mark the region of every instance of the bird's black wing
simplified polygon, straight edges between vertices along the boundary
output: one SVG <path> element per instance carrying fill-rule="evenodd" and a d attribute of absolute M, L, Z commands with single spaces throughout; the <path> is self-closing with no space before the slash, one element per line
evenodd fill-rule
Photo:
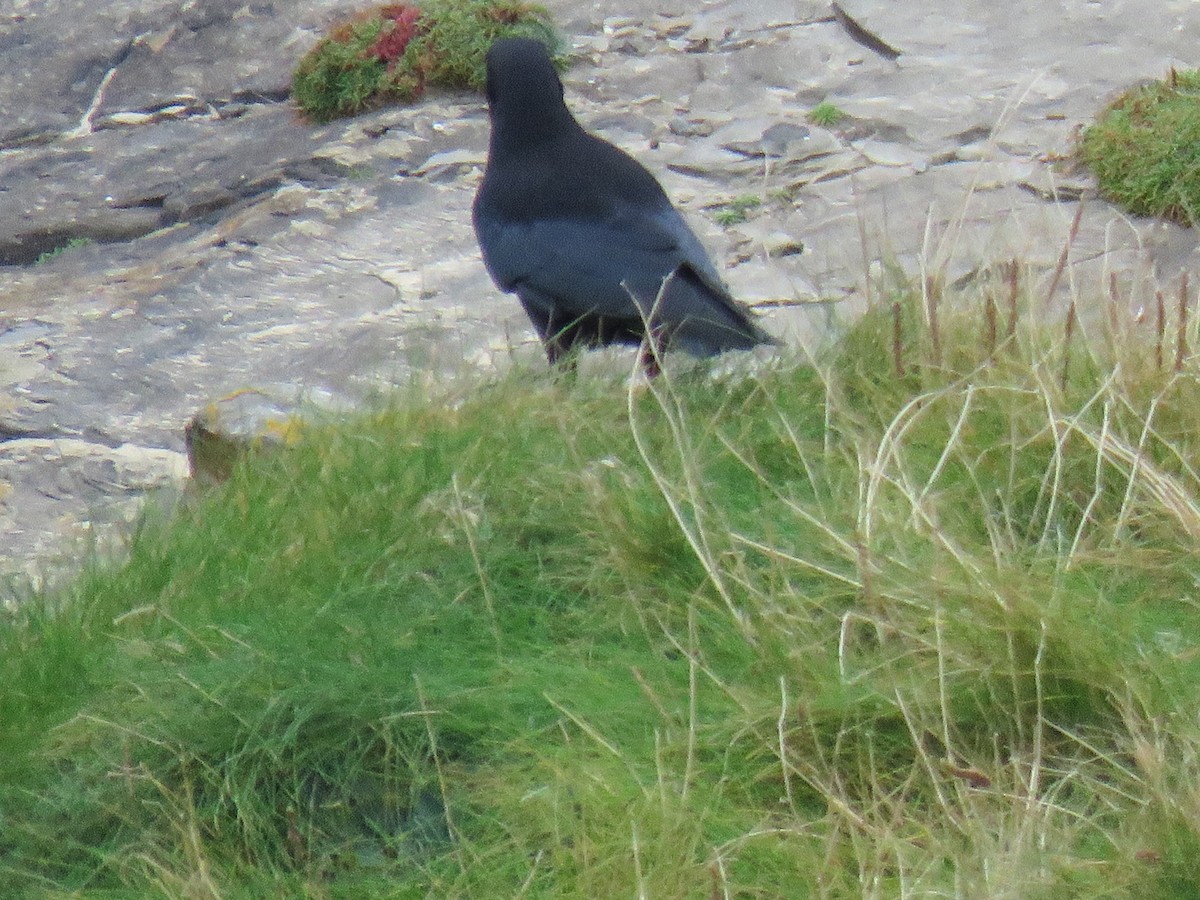
<path fill-rule="evenodd" d="M 733 348 L 746 348 L 768 340 L 726 290 L 698 239 L 669 202 L 653 206 L 614 202 L 604 218 L 569 217 L 508 221 L 482 214 L 477 223 L 484 260 L 495 281 L 503 290 L 517 292 L 527 304 L 550 304 L 544 313 L 558 321 L 591 316 L 619 319 L 653 318 L 671 328 L 679 342 L 693 352 L 708 353 Z"/>

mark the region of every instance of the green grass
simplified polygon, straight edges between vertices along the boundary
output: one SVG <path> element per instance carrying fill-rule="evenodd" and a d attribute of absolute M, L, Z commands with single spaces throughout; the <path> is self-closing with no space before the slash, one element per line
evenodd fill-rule
<path fill-rule="evenodd" d="M 750 212 L 762 206 L 762 198 L 752 195 L 744 195 L 735 198 L 717 208 L 713 216 L 715 222 L 723 227 L 728 227 L 746 222 Z"/>
<path fill-rule="evenodd" d="M 1167 79 L 1131 89 L 1114 102 L 1080 135 L 1079 158 L 1096 174 L 1102 195 L 1135 214 L 1163 217 L 1193 226 L 1200 215 L 1200 70 L 1171 71 Z"/>
<path fill-rule="evenodd" d="M 237 898 L 266 897 L 1193 897 L 1200 830 L 1200 726 L 1195 718 L 1198 647 L 1200 389 L 1193 365 L 1158 370 L 1149 336 L 1127 321 L 1089 353 L 1023 317 L 1013 337 L 997 337 L 976 297 L 946 298 L 932 332 L 919 294 L 898 289 L 809 367 L 785 362 L 752 375 L 667 375 L 646 392 L 602 376 L 565 381 L 520 371 L 429 398 L 415 390 L 383 410 L 236 469 L 228 482 L 139 530 L 125 566 L 90 570 L 66 593 L 35 598 L 0 625 L 0 877 L 6 896 Z"/>
<path fill-rule="evenodd" d="M 338 24 L 298 64 L 293 77 L 293 96 L 303 113 L 317 123 L 355 114 L 389 103 L 415 101 L 428 85 L 482 90 L 486 78 L 485 55 L 492 43 L 501 37 L 524 36 L 541 40 L 556 54 L 561 44 L 544 7 L 518 0 L 423 0 L 419 4 L 405 3 L 379 6 Z"/>
<path fill-rule="evenodd" d="M 808 112 L 808 119 L 813 123 L 825 127 L 830 127 L 837 124 L 845 117 L 845 113 L 830 101 L 823 101 Z"/>

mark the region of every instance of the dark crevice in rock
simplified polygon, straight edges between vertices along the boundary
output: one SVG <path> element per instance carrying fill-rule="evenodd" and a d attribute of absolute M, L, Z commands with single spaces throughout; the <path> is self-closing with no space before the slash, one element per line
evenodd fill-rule
<path fill-rule="evenodd" d="M 241 103 L 231 103 L 216 108 L 217 119 L 224 121 L 240 118 L 249 112 L 249 105 Z"/>
<path fill-rule="evenodd" d="M 207 109 L 208 103 L 194 96 L 178 96 L 148 105 L 135 111 L 153 114 L 177 107 L 183 107 L 189 112 L 199 112 Z"/>
<path fill-rule="evenodd" d="M 212 100 L 193 98 L 176 98 L 131 110 L 119 110 L 107 112 L 94 127 L 98 129 L 139 128 L 165 121 L 177 121 L 199 116 L 214 116 L 220 120 L 231 120 L 243 117 L 251 106 L 267 106 L 289 102 L 291 95 L 290 88 L 283 87 L 273 90 L 257 90 L 253 89 L 234 91 L 230 97 Z M 33 130 L 26 132 L 16 132 L 0 137 L 0 152 L 50 145 L 71 134 L 73 129 Z M 113 117 L 125 112 L 140 113 L 156 117 L 148 122 L 128 123 L 113 121 Z M 176 107 L 185 107 L 177 113 L 162 117 L 158 114 Z"/>
<path fill-rule="evenodd" d="M 0 245 L 0 265 L 32 265 L 44 256 L 66 248 L 73 241 L 80 240 L 83 236 L 70 229 L 56 229 L 52 230 L 18 235 L 13 241 Z"/>
<path fill-rule="evenodd" d="M 19 440 L 81 440 L 93 445 L 116 449 L 126 443 L 127 439 L 116 436 L 96 426 L 72 427 L 50 427 L 22 426 L 9 421 L 0 421 L 0 445 Z"/>
<path fill-rule="evenodd" d="M 197 115 L 211 115 L 215 113 L 218 118 L 232 118 L 244 114 L 246 106 L 271 105 L 288 101 L 291 95 L 290 88 L 280 88 L 276 90 L 261 90 L 251 89 L 234 91 L 228 98 L 205 99 L 194 97 L 180 97 L 132 110 L 118 110 L 107 114 L 111 117 L 122 112 L 132 112 L 153 115 L 178 107 L 185 107 L 182 111 L 171 117 L 177 120 Z"/>
<path fill-rule="evenodd" d="M 74 436 L 89 443 L 115 449 L 123 445 L 126 441 L 94 426 L 87 426 L 82 429 L 77 431 Z"/>
<path fill-rule="evenodd" d="M 322 158 L 297 161 L 285 166 L 282 173 L 286 179 L 311 187 L 320 189 L 334 186 L 340 182 L 347 173 L 346 167 L 331 160 Z M 412 174 L 401 170 L 398 174 L 405 175 Z"/>
<path fill-rule="evenodd" d="M 981 124 L 951 135 L 951 139 L 961 146 L 975 143 L 991 138 L 996 127 L 989 125 Z"/>
<path fill-rule="evenodd" d="M 837 124 L 836 132 L 847 142 L 859 141 L 870 138 L 888 143 L 907 144 L 911 143 L 912 137 L 905 128 L 894 123 L 874 118 L 868 119 L 848 118 Z"/>
<path fill-rule="evenodd" d="M 81 242 L 103 244 L 124 242 L 144 235 L 160 227 L 158 217 L 130 216 L 122 219 L 111 219 L 105 223 L 82 223 L 78 225 L 44 229 L 18 234 L 6 241 L 0 242 L 0 265 L 25 266 L 36 264 L 46 256 Z"/>
<path fill-rule="evenodd" d="M 220 188 L 209 191 L 199 191 L 187 196 L 172 198 L 163 204 L 164 224 L 175 224 L 207 219 L 233 205 L 239 199 L 233 192 Z"/>
<path fill-rule="evenodd" d="M 1026 180 L 1017 181 L 1018 188 L 1040 198 L 1055 203 L 1080 201 L 1086 192 L 1084 186 L 1067 184 L 1039 185 Z"/>
<path fill-rule="evenodd" d="M 240 205 L 278 187 L 284 180 L 278 173 L 269 173 L 258 178 L 246 181 L 234 187 L 216 186 L 198 189 L 185 195 L 166 198 L 163 203 L 163 226 L 186 223 L 211 221 L 215 216 L 236 204 Z"/>
<path fill-rule="evenodd" d="M 877 35 L 863 26 L 846 12 L 837 2 L 832 2 L 831 8 L 838 23 L 846 32 L 851 39 L 885 59 L 894 61 L 902 55 L 901 51 L 884 41 Z"/>
<path fill-rule="evenodd" d="M 20 131 L 11 133 L 0 139 L 0 151 L 4 151 L 48 145 L 58 140 L 64 132 L 55 130 L 30 130 L 25 132 Z"/>
<path fill-rule="evenodd" d="M 40 439 L 51 440 L 63 437 L 61 433 L 54 429 L 23 428 L 10 423 L 0 422 L 0 444 L 23 439 Z"/>
<path fill-rule="evenodd" d="M 101 214 L 82 221 L 20 232 L 0 241 L 0 266 L 28 266 L 37 264 L 49 255 L 82 242 L 98 244 L 120 244 L 140 238 L 166 227 L 181 224 L 213 224 L 234 208 L 240 208 L 278 187 L 288 180 L 314 180 L 295 177 L 302 174 L 319 175 L 323 173 L 302 172 L 293 165 L 278 171 L 265 172 L 231 185 L 215 182 L 173 195 L 156 187 L 112 201 Z"/>
<path fill-rule="evenodd" d="M 234 91 L 231 98 L 232 103 L 256 104 L 261 103 L 277 103 L 287 101 L 291 95 L 291 89 L 282 87 L 274 90 L 252 89 Z"/>
<path fill-rule="evenodd" d="M 157 193 L 141 197 L 132 198 L 115 202 L 112 208 L 119 209 L 150 208 L 162 209 L 167 198 L 167 193 Z"/>

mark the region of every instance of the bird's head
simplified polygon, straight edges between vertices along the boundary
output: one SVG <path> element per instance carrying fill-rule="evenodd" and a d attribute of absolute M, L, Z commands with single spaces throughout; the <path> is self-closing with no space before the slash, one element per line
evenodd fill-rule
<path fill-rule="evenodd" d="M 547 48 L 541 41 L 525 38 L 504 38 L 493 43 L 487 55 L 487 94 L 494 135 L 499 134 L 501 140 L 525 143 L 561 136 L 565 129 L 579 128 L 565 105 L 563 86 Z"/>

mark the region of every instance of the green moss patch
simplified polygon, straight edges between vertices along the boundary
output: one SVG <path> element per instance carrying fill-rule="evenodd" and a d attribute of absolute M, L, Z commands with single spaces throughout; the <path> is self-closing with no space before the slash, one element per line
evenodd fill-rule
<path fill-rule="evenodd" d="M 746 222 L 751 211 L 758 209 L 762 206 L 762 199 L 752 195 L 744 195 L 735 198 L 727 203 L 721 205 L 714 213 L 714 220 L 723 227 L 728 227 Z"/>
<path fill-rule="evenodd" d="M 1079 150 L 1080 159 L 1096 173 L 1102 195 L 1135 214 L 1160 216 L 1188 225 L 1196 223 L 1200 209 L 1200 70 L 1178 71 L 1172 69 L 1167 79 L 1131 89 L 1109 106 L 1093 125 L 1082 133 Z"/>
<path fill-rule="evenodd" d="M 825 127 L 831 127 L 837 124 L 845 117 L 845 113 L 830 101 L 823 101 L 808 112 L 808 119 L 814 124 Z"/>
<path fill-rule="evenodd" d="M 546 11 L 541 6 L 509 0 L 427 0 L 419 4 L 407 3 L 379 6 L 339 23 L 301 60 L 293 76 L 293 96 L 305 115 L 318 123 L 355 114 L 392 102 L 411 102 L 420 97 L 427 85 L 481 89 L 485 81 L 485 54 L 492 43 L 502 37 L 525 36 L 543 41 L 555 53 L 560 43 Z"/>

